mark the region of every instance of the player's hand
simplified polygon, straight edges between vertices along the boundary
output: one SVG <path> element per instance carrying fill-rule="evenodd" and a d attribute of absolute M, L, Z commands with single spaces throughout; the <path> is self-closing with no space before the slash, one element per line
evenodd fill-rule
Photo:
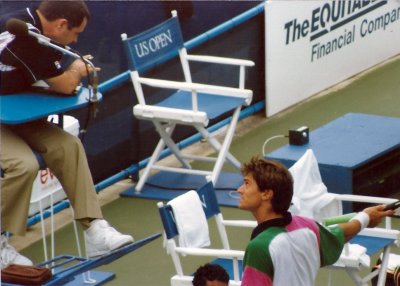
<path fill-rule="evenodd" d="M 376 205 L 378 206 L 369 207 L 364 209 L 363 211 L 367 213 L 369 217 L 369 222 L 368 227 L 374 227 L 381 223 L 383 219 L 384 218 L 388 216 L 392 216 L 396 213 L 395 212 L 394 210 L 383 210 L 385 209 L 385 205 Z"/>

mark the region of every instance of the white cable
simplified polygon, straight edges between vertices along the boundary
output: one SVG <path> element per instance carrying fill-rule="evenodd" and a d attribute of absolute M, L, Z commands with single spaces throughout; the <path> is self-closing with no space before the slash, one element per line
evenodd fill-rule
<path fill-rule="evenodd" d="M 275 135 L 277 136 L 273 136 L 269 138 L 266 140 L 265 141 L 262 147 L 262 153 L 265 158 L 266 153 L 265 155 L 265 148 L 268 143 L 272 140 L 278 138 L 284 138 L 288 136 L 282 135 Z"/>

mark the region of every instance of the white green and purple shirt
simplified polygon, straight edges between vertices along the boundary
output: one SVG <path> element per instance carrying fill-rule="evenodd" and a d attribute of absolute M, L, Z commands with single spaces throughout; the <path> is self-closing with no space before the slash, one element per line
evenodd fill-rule
<path fill-rule="evenodd" d="M 327 228 L 319 224 L 311 219 L 299 216 L 293 216 L 288 212 L 284 217 L 267 221 L 260 224 L 253 230 L 251 240 L 247 246 L 243 263 L 244 270 L 242 280 L 242 286 L 286 286 L 290 285 L 303 286 L 312 286 L 320 267 L 335 263 L 339 257 L 342 251 L 344 243 L 344 235 L 343 230 L 339 227 Z"/>

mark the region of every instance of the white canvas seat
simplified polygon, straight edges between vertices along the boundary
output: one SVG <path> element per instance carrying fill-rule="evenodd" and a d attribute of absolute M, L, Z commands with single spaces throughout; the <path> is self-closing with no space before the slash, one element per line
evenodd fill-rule
<path fill-rule="evenodd" d="M 138 119 L 151 121 L 160 137 L 159 141 L 135 188 L 137 192 L 141 191 L 152 170 L 209 176 L 215 184 L 223 166 L 228 163 L 239 169 L 241 164 L 229 151 L 241 108 L 251 103 L 252 97 L 252 91 L 245 88 L 245 68 L 254 65 L 253 61 L 212 56 L 194 55 L 189 55 L 185 48 L 176 11 L 172 11 L 172 17 L 164 22 L 130 38 L 125 34 L 121 35 L 128 59 L 131 78 L 137 98 L 138 104 L 134 106 L 133 113 Z M 237 69 L 238 75 L 237 87 L 230 87 L 193 82 L 189 64 L 190 61 L 202 62 L 208 64 L 228 65 Z M 193 154 L 184 154 L 176 144 L 172 137 L 173 131 L 181 126 L 192 126 L 218 154 L 214 158 Z M 178 56 L 182 67 L 183 75 L 182 81 L 177 81 L 144 77 L 143 73 Z M 210 121 L 216 118 L 228 114 L 232 116 L 222 143 L 217 140 L 214 133 L 208 132 L 206 128 Z M 154 104 L 150 104 L 146 99 L 144 86 L 166 90 L 170 93 L 168 97 Z M 182 167 L 167 167 L 157 164 L 165 147 L 167 146 L 180 163 Z M 214 162 L 212 170 L 194 170 L 190 164 L 191 160 L 209 161 Z"/>

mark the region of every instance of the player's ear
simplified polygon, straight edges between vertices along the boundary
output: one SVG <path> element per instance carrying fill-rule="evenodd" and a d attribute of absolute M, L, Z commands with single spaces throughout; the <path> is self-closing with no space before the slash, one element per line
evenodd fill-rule
<path fill-rule="evenodd" d="M 65 29 L 63 28 L 68 28 L 68 20 L 63 18 L 59 18 L 61 19 L 57 19 L 53 22 L 56 22 L 54 23 L 57 29 L 60 30 Z"/>
<path fill-rule="evenodd" d="M 273 191 L 269 189 L 270 190 L 265 190 L 265 191 L 261 193 L 261 199 L 267 201 L 267 200 L 271 200 L 273 197 Z"/>

